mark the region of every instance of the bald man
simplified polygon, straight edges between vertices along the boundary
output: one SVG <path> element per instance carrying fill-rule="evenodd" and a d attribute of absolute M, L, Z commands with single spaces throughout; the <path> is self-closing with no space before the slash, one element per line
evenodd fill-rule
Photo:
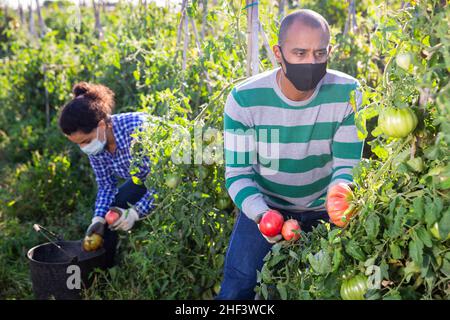
<path fill-rule="evenodd" d="M 358 138 L 354 120 L 354 110 L 360 106 L 361 98 L 358 81 L 349 75 L 327 68 L 327 61 L 331 52 L 329 24 L 322 16 L 312 10 L 300 10 L 285 17 L 280 26 L 278 44 L 272 48 L 280 67 L 260 74 L 248 79 L 234 88 L 227 99 L 224 116 L 225 143 L 226 185 L 229 194 L 240 211 L 232 233 L 225 260 L 224 276 L 220 292 L 216 299 L 254 299 L 257 271 L 262 269 L 264 258 L 274 243 L 281 240 L 281 235 L 270 238 L 263 235 L 259 229 L 259 221 L 271 208 L 280 211 L 285 219 L 292 218 L 298 220 L 303 231 L 308 232 L 321 221 L 328 221 L 329 217 L 325 209 L 326 196 L 330 187 L 341 182 L 350 184 L 352 180 L 352 169 L 361 159 L 363 144 Z"/>

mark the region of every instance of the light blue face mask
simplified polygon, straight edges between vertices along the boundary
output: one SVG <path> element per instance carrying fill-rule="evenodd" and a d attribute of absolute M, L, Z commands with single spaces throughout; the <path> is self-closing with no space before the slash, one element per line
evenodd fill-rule
<path fill-rule="evenodd" d="M 89 144 L 83 147 L 80 147 L 81 150 L 88 155 L 96 155 L 104 150 L 106 143 L 106 128 L 105 130 L 104 137 L 104 141 L 100 141 L 98 138 L 98 130 L 99 128 L 97 126 L 97 134 L 96 138 L 92 140 Z"/>

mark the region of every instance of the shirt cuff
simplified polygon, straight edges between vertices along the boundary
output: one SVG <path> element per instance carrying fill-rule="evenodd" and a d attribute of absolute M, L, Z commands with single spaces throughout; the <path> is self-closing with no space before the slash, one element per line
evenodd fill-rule
<path fill-rule="evenodd" d="M 267 204 L 262 197 L 262 196 L 259 197 L 255 199 L 245 199 L 242 205 L 242 211 L 246 214 L 248 218 L 258 223 L 262 216 L 266 211 L 270 209 Z"/>

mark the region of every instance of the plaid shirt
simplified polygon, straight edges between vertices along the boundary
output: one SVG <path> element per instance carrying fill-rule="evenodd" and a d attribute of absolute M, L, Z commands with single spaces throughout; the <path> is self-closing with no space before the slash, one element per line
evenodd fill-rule
<path fill-rule="evenodd" d="M 130 169 L 130 165 L 132 158 L 130 149 L 133 138 L 131 136 L 137 127 L 141 127 L 146 120 L 147 115 L 144 113 L 134 112 L 132 113 L 124 113 L 111 116 L 113 127 L 113 131 L 116 142 L 116 149 L 114 154 L 109 153 L 106 149 L 97 155 L 90 155 L 89 159 L 95 175 L 98 186 L 98 191 L 95 206 L 95 216 L 99 216 L 104 217 L 118 192 L 117 183 L 117 176 L 126 179 L 131 179 Z M 153 208 L 154 195 L 155 189 L 148 190 L 145 194 L 134 206 L 140 217 L 146 216 Z M 134 175 L 143 181 L 150 171 L 149 163 L 144 158 L 144 165 L 139 167 L 140 172 Z"/>

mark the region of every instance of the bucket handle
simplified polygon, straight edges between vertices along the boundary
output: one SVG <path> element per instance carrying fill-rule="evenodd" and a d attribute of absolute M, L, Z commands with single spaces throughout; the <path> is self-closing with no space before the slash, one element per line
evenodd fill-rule
<path fill-rule="evenodd" d="M 57 235 L 49 230 L 38 224 L 33 224 L 33 228 L 35 231 L 40 233 L 48 240 L 60 250 L 67 256 L 71 259 L 71 263 L 76 263 L 78 260 L 77 256 L 73 256 L 71 255 L 59 245 L 50 238 L 50 235 L 54 240 L 59 241 L 63 241 L 63 237 L 59 235 Z"/>

